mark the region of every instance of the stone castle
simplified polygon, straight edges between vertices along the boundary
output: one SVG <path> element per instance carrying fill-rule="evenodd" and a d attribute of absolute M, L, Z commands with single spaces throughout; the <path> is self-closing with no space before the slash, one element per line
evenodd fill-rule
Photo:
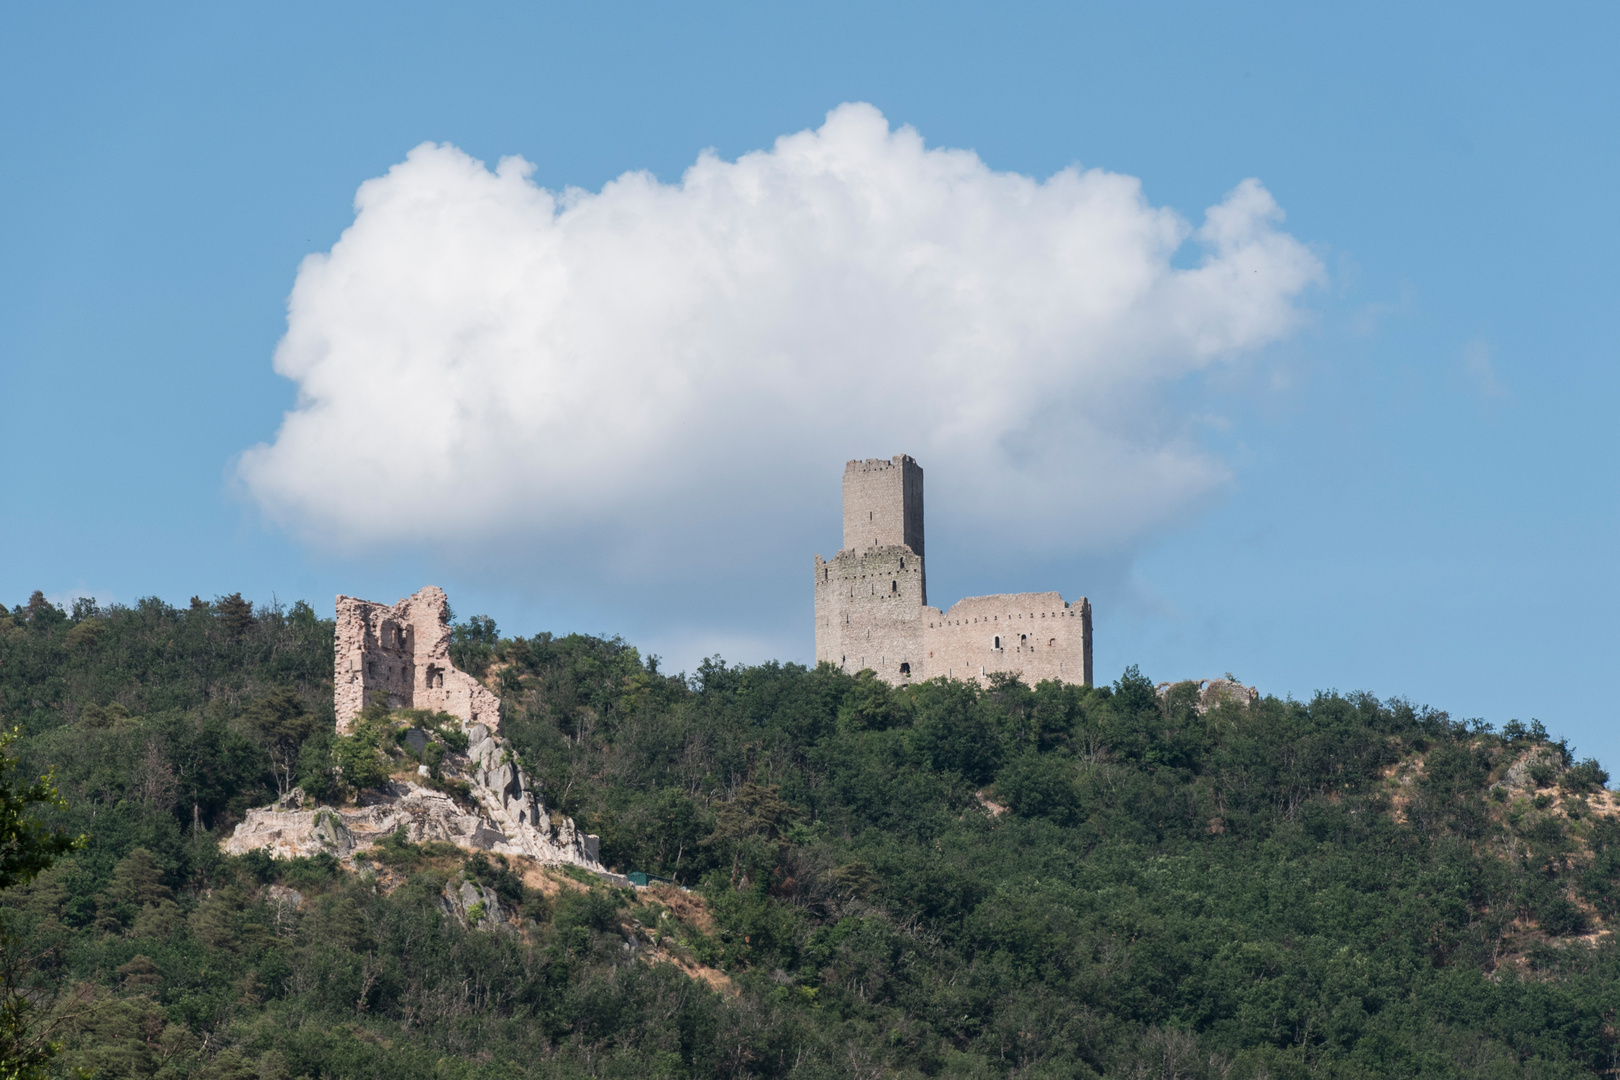
<path fill-rule="evenodd" d="M 814 556 L 815 659 L 852 672 L 867 668 L 894 686 L 937 677 L 986 681 L 991 674 L 1011 673 L 1031 685 L 1047 679 L 1080 684 L 1092 684 L 1092 624 L 1090 603 L 1084 596 L 1070 604 L 1056 592 L 1008 594 L 963 599 L 944 612 L 927 604 L 923 514 L 923 469 L 908 455 L 846 462 L 843 480 L 843 547 L 830 561 Z"/>

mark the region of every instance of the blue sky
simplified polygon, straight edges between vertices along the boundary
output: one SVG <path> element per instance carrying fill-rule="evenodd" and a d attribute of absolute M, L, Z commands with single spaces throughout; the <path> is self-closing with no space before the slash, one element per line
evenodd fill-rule
<path fill-rule="evenodd" d="M 286 5 L 271 7 L 9 5 L 0 25 L 0 395 L 9 480 L 0 549 L 0 601 L 83 593 L 118 602 L 233 592 L 329 605 L 338 591 L 387 601 L 437 582 L 462 614 L 489 612 L 507 632 L 617 632 L 682 668 L 713 650 L 737 660 L 809 658 L 809 555 L 836 549 L 841 459 L 915 452 L 929 470 L 931 600 L 1026 588 L 1088 594 L 1096 605 L 1099 678 L 1136 663 L 1158 680 L 1232 673 L 1273 693 L 1368 689 L 1495 721 L 1535 716 L 1614 768 L 1620 754 L 1605 687 L 1617 646 L 1615 330 L 1616 21 L 1613 7 L 1207 5 L 594 7 Z M 822 124 L 844 102 L 866 102 L 934 147 L 971 149 L 989 169 L 1043 180 L 1073 165 L 1139 179 L 1143 200 L 1196 226 L 1245 178 L 1256 177 L 1287 215 L 1278 228 L 1315 256 L 1322 276 L 1289 296 L 1297 321 L 1216 365 L 1161 379 L 1135 425 L 1175 421 L 1223 476 L 1110 540 L 1096 536 L 1071 466 L 987 525 L 949 459 L 877 434 L 776 491 L 755 472 L 713 477 L 737 523 L 701 543 L 674 496 L 639 517 L 582 511 L 578 529 L 467 526 L 465 537 L 373 534 L 362 544 L 327 543 L 268 513 L 236 471 L 243 451 L 274 440 L 298 388 L 271 368 L 303 258 L 330 250 L 356 220 L 355 193 L 425 141 L 451 145 L 491 167 L 510 154 L 532 163 L 532 185 L 595 191 L 632 169 L 674 186 L 706 147 L 726 163 Z M 1192 243 L 1172 260 L 1186 270 L 1201 257 Z"/>

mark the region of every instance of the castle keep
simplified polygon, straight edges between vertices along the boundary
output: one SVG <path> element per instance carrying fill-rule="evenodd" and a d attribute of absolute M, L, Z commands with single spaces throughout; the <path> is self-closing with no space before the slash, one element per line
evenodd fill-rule
<path fill-rule="evenodd" d="M 868 668 L 895 686 L 939 676 L 980 681 L 997 672 L 1017 674 L 1028 685 L 1050 679 L 1073 683 L 1092 683 L 1092 630 L 1090 601 L 1082 597 L 1070 604 L 1056 592 L 1008 594 L 963 599 L 944 612 L 927 604 L 923 517 L 923 469 L 910 456 L 847 462 L 843 479 L 843 547 L 830 561 L 814 556 L 815 658 L 852 672 Z"/>

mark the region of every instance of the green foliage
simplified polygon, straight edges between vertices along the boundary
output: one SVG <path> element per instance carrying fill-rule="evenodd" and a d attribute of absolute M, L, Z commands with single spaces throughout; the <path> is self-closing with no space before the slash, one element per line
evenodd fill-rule
<path fill-rule="evenodd" d="M 21 766 L 13 748 L 21 736 L 20 730 L 0 733 L 0 892 L 29 882 L 64 855 L 84 845 L 86 839 L 53 826 L 43 817 L 42 810 L 64 808 L 64 804 L 50 775 L 27 780 L 21 775 Z"/>
<path fill-rule="evenodd" d="M 371 730 L 362 728 L 350 736 L 339 736 L 333 740 L 331 753 L 337 775 L 343 784 L 352 789 L 376 788 L 386 783 L 391 772 L 389 761 L 381 752 L 377 735 Z"/>
<path fill-rule="evenodd" d="M 318 728 L 318 719 L 298 693 L 290 687 L 275 687 L 251 702 L 243 711 L 243 720 L 265 748 L 275 768 L 281 795 L 285 795 L 292 784 L 292 777 L 299 762 L 302 746 Z"/>
<path fill-rule="evenodd" d="M 1071 825 L 1081 817 L 1081 801 L 1076 781 L 1076 768 L 1073 760 L 1050 755 L 1027 755 L 1014 760 L 997 777 L 995 788 L 997 796 L 1006 800 L 1008 807 L 1021 817 L 1044 818 L 1060 825 Z"/>
<path fill-rule="evenodd" d="M 84 846 L 88 839 L 50 826 L 42 817 L 42 811 L 61 808 L 63 803 L 49 775 L 28 781 L 19 775 L 19 764 L 11 749 L 21 735 L 15 730 L 0 734 L 0 892 L 30 883 L 64 856 Z M 0 1076 L 12 1080 L 29 1080 L 44 1076 L 46 1067 L 61 1047 L 53 1038 L 55 1025 L 36 1016 L 40 1003 L 51 997 L 22 984 L 26 963 L 24 946 L 8 921 L 0 927 Z M 127 881 L 121 883 L 125 893 L 139 895 L 139 890 Z"/>
<path fill-rule="evenodd" d="M 1595 759 L 1587 758 L 1567 770 L 1560 779 L 1560 784 L 1568 790 L 1577 793 L 1587 793 L 1603 788 L 1609 781 L 1609 774 Z"/>
<path fill-rule="evenodd" d="M 495 657 L 495 650 L 499 640 L 495 621 L 486 615 L 473 617 L 465 623 L 458 623 L 453 626 L 450 652 L 452 660 L 460 670 L 481 674 Z"/>
<path fill-rule="evenodd" d="M 61 611 L 39 597 L 0 618 L 0 709 L 24 730 L 15 748 L 34 773 L 53 766 L 68 807 L 50 810 L 52 826 L 95 839 L 0 902 L 35 963 L 22 972 L 28 988 L 83 987 L 59 1065 L 116 1075 L 480 1077 L 1185 1076 L 1578 1076 L 1603 1074 L 1617 1057 L 1620 949 L 1590 935 L 1620 914 L 1620 826 L 1595 793 L 1608 778 L 1533 723 L 1495 733 L 1404 702 L 1338 694 L 1204 710 L 1186 684 L 1161 694 L 1134 668 L 1111 686 L 928 683 L 903 689 L 825 668 L 704 662 L 691 679 L 665 674 L 626 643 L 577 635 L 502 639 L 487 618 L 455 625 L 456 661 L 502 694 L 505 728 L 551 807 L 600 837 L 608 863 L 681 881 L 692 893 L 625 892 L 582 870 L 550 902 L 503 859 L 388 837 L 359 876 L 330 859 L 225 858 L 217 842 L 242 814 L 296 781 L 325 802 L 409 764 L 441 765 L 459 732 L 441 718 L 371 702 L 353 734 L 337 738 L 330 715 L 331 628 L 301 604 L 285 612 L 233 600 Z M 471 879 L 518 921 L 450 916 L 443 891 Z M 726 993 L 655 956 L 724 968 Z M 1537 763 L 1541 806 L 1507 771 L 1522 759 Z"/>

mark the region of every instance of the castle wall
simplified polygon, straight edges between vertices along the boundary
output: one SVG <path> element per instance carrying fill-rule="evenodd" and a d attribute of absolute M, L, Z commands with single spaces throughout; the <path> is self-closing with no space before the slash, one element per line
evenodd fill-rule
<path fill-rule="evenodd" d="M 414 708 L 448 713 L 459 718 L 466 727 L 478 722 L 499 729 L 499 699 L 472 676 L 457 669 L 448 655 L 451 638 L 447 599 L 442 590 L 431 586 L 391 606 L 341 595 L 336 598 L 335 699 L 338 731 L 346 734 L 374 691 L 386 691 L 390 708 Z"/>
<path fill-rule="evenodd" d="M 1056 592 L 991 595 L 964 599 L 944 612 L 929 607 L 924 610 L 923 653 L 921 665 L 912 665 L 913 678 L 945 677 L 983 681 L 990 675 L 1000 672 L 1015 673 L 1030 686 L 1048 679 L 1089 685 L 1092 681 L 1092 628 L 1090 600 L 1082 597 L 1070 605 Z"/>
<path fill-rule="evenodd" d="M 852 671 L 869 668 L 894 682 L 914 671 L 922 649 L 924 601 L 923 560 L 907 547 L 872 548 L 861 553 L 842 551 L 829 563 L 816 557 L 815 603 L 817 662 L 824 660 Z"/>

